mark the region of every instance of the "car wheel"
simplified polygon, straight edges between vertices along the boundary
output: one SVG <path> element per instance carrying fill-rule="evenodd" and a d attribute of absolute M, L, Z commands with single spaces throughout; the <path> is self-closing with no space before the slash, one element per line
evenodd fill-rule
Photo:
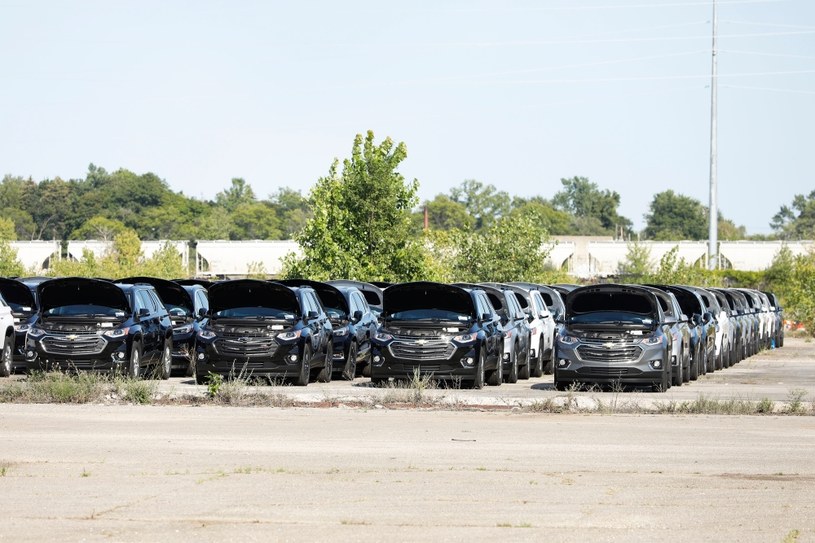
<path fill-rule="evenodd" d="M 165 339 L 159 370 L 159 377 L 164 380 L 169 379 L 172 371 L 172 341 L 169 339 Z"/>
<path fill-rule="evenodd" d="M 537 355 L 534 360 L 534 363 L 530 372 L 532 377 L 541 377 L 543 374 L 543 358 L 542 349 L 539 347 L 543 344 L 543 340 L 541 337 L 539 344 Z"/>
<path fill-rule="evenodd" d="M 683 381 L 682 373 L 683 375 L 683 369 L 681 363 L 681 358 L 679 364 L 675 367 L 671 366 L 671 384 L 678 387 L 682 385 Z"/>
<path fill-rule="evenodd" d="M 554 344 L 550 351 L 550 355 L 548 360 L 544 364 L 543 368 L 543 372 L 545 375 L 549 375 L 553 374 L 554 370 L 555 353 Z"/>
<path fill-rule="evenodd" d="M 487 384 L 491 386 L 498 386 L 502 383 L 503 379 L 503 368 L 501 360 L 499 358 L 496 369 L 491 371 L 488 375 L 487 380 Z"/>
<path fill-rule="evenodd" d="M 351 342 L 349 349 L 348 355 L 342 375 L 346 380 L 352 381 L 356 378 L 357 358 L 357 346 L 355 342 Z"/>
<path fill-rule="evenodd" d="M 690 381 L 690 377 L 691 371 L 690 367 L 691 365 L 690 353 L 686 353 L 688 355 L 683 357 L 683 372 L 682 370 L 683 378 L 683 383 L 686 383 Z"/>
<path fill-rule="evenodd" d="M 0 360 L 0 376 L 5 377 L 11 376 L 13 372 L 13 336 L 7 337 L 5 339 L 4 346 L 2 352 L 2 360 Z"/>
<path fill-rule="evenodd" d="M 141 371 L 141 347 L 139 343 L 134 342 L 131 347 L 131 353 L 127 370 L 127 376 L 132 379 L 136 379 L 140 377 Z"/>
<path fill-rule="evenodd" d="M 510 383 L 517 383 L 518 379 L 518 368 L 517 353 L 513 350 L 510 355 L 511 359 L 510 364 L 510 368 L 509 372 L 505 377 L 505 382 Z"/>
<path fill-rule="evenodd" d="M 699 378 L 699 364 L 701 355 L 699 346 L 697 345 L 696 349 L 694 350 L 692 358 L 690 361 L 690 380 L 695 381 Z"/>
<path fill-rule="evenodd" d="M 524 364 L 519 365 L 519 379 L 528 380 L 530 377 L 530 366 L 531 362 L 528 349 L 527 348 L 525 357 Z"/>
<path fill-rule="evenodd" d="M 479 350 L 480 351 L 477 366 L 475 370 L 475 374 L 472 383 L 471 388 L 476 389 L 483 389 L 485 382 L 485 367 L 486 359 L 483 345 Z"/>
<path fill-rule="evenodd" d="M 305 386 L 309 383 L 310 371 L 311 347 L 307 343 L 303 350 L 301 360 L 301 365 L 299 373 L 295 380 L 294 384 L 298 386 Z"/>
<path fill-rule="evenodd" d="M 330 342 L 326 350 L 325 362 L 323 367 L 318 374 L 317 379 L 319 382 L 326 383 L 330 383 L 332 379 L 333 367 L 333 344 Z"/>
<path fill-rule="evenodd" d="M 569 388 L 570 384 L 566 381 L 558 380 L 556 376 L 554 379 L 554 386 L 556 390 L 561 391 L 565 391 Z"/>

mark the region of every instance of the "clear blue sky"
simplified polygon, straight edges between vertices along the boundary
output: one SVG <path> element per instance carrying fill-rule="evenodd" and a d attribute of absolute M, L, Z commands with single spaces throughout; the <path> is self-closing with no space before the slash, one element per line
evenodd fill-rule
<path fill-rule="evenodd" d="M 420 197 L 427 200 L 472 177 L 515 195 L 552 197 L 564 177 L 583 176 L 622 195 L 621 213 L 641 227 L 653 194 L 670 188 L 708 203 L 711 0 L 561 0 L 380 2 L 376 1 L 72 1 L 0 0 L 0 174 L 44 177 L 83 178 L 89 164 L 159 174 L 175 191 L 210 199 L 235 177 L 244 177 L 262 197 L 286 185 L 306 192 L 334 159 L 348 156 L 354 135 L 368 130 L 407 143 L 409 155 L 400 172 L 421 182 Z M 813 136 L 815 121 L 815 3 L 811 0 L 719 0 L 719 210 L 752 233 L 768 233 L 770 218 L 797 193 L 815 191 Z"/>

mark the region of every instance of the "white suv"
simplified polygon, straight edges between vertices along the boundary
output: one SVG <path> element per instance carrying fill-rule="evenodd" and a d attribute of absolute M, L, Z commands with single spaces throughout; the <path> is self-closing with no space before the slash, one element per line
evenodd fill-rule
<path fill-rule="evenodd" d="M 13 373 L 14 326 L 14 319 L 12 315 L 11 308 L 0 295 L 0 376 L 7 377 Z"/>

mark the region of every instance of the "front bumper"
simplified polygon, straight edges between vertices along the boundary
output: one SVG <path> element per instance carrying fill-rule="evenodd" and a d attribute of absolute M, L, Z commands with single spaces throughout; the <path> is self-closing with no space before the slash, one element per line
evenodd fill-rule
<path fill-rule="evenodd" d="M 413 378 L 417 371 L 420 376 L 430 376 L 437 379 L 453 379 L 472 380 L 476 378 L 478 355 L 474 346 L 457 346 L 451 342 L 447 356 L 434 356 L 417 345 L 411 349 L 407 349 L 403 346 L 395 353 L 390 344 L 386 345 L 375 344 L 372 348 L 371 379 L 386 379 L 391 377 L 399 379 Z M 414 351 L 408 354 L 406 350 Z"/>
<path fill-rule="evenodd" d="M 606 351 L 581 343 L 572 345 L 558 345 L 555 367 L 555 377 L 558 381 L 605 385 L 620 383 L 648 386 L 661 385 L 667 372 L 671 371 L 670 361 L 665 348 L 662 344 L 652 345 L 628 345 L 624 354 L 610 347 Z M 637 348 L 636 355 L 632 355 L 634 348 Z M 603 358 L 604 351 L 608 356 Z"/>
<path fill-rule="evenodd" d="M 25 342 L 25 349 L 24 353 L 26 368 L 30 371 L 75 370 L 100 371 L 120 370 L 128 363 L 128 351 L 126 338 L 109 339 L 99 335 L 93 343 L 90 337 L 85 337 L 72 340 L 69 335 L 46 334 L 35 339 L 28 337 Z"/>
<path fill-rule="evenodd" d="M 274 342 L 262 352 L 256 352 L 252 349 L 243 353 L 231 351 L 227 353 L 219 350 L 216 344 L 217 340 L 207 342 L 197 341 L 194 350 L 196 374 L 202 375 L 209 372 L 226 376 L 239 376 L 246 377 L 253 376 L 276 377 L 286 378 L 299 376 L 302 366 L 301 347 L 299 343 L 285 344 L 278 344 Z"/>

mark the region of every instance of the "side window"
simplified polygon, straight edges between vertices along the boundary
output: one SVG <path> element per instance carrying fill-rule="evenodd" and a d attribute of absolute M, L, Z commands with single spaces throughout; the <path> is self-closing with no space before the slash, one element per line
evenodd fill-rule
<path fill-rule="evenodd" d="M 203 291 L 197 291 L 196 293 L 197 307 L 202 308 L 209 309 L 208 299 L 206 295 L 205 295 Z"/>
<path fill-rule="evenodd" d="M 492 293 L 488 293 L 487 295 L 490 302 L 493 307 L 498 314 L 503 315 L 505 314 L 504 308 L 498 296 Z"/>
<path fill-rule="evenodd" d="M 163 303 L 156 292 L 151 290 L 152 291 L 147 291 L 150 297 L 151 298 L 156 310 L 157 311 L 161 312 L 161 310 L 165 308 L 164 307 Z"/>
<path fill-rule="evenodd" d="M 323 307 L 317 296 L 312 292 L 310 292 L 309 295 L 310 296 L 312 305 L 315 311 L 319 313 L 323 312 Z"/>
<path fill-rule="evenodd" d="M 153 305 L 150 299 L 143 290 L 136 290 L 137 309 L 147 309 L 152 312 L 154 310 Z"/>

